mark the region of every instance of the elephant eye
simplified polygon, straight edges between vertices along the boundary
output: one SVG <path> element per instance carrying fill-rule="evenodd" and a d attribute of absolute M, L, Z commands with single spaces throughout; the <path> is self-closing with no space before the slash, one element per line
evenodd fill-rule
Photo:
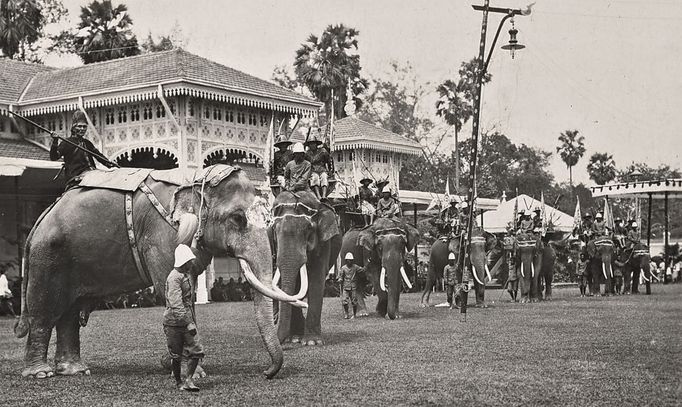
<path fill-rule="evenodd" d="M 237 226 L 239 229 L 243 229 L 247 226 L 247 222 L 246 215 L 242 211 L 238 211 L 231 214 L 230 214 L 229 218 L 230 222 Z"/>

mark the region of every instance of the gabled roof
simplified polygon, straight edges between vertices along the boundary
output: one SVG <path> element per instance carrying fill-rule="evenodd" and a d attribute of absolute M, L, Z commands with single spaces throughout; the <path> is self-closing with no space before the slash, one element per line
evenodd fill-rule
<path fill-rule="evenodd" d="M 405 154 L 420 155 L 422 152 L 422 148 L 417 142 L 359 119 L 353 116 L 350 116 L 334 122 L 334 149 L 339 150 L 365 148 L 376 149 L 374 150 L 396 152 Z"/>
<path fill-rule="evenodd" d="M 482 223 L 485 230 L 492 233 L 502 233 L 506 231 L 507 225 L 514 219 L 514 207 L 518 201 L 518 210 L 529 210 L 542 207 L 542 202 L 522 193 L 516 197 L 504 202 L 501 202 L 495 211 L 484 213 L 482 221 L 480 215 L 478 221 L 480 225 Z M 554 230 L 564 232 L 569 232 L 573 230 L 575 218 L 546 204 L 544 206 L 546 220 L 553 225 Z"/>
<path fill-rule="evenodd" d="M 250 106 L 310 115 L 315 114 L 322 104 L 305 96 L 267 81 L 193 54 L 181 49 L 173 50 L 118 59 L 66 69 L 55 69 L 26 63 L 23 71 L 18 71 L 9 77 L 11 93 L 21 110 L 29 115 L 53 112 L 75 110 L 80 96 L 86 108 L 150 99 L 157 97 L 158 85 L 162 85 L 165 96 L 187 95 Z"/>
<path fill-rule="evenodd" d="M 12 60 L 5 58 L 0 58 L 0 101 L 5 102 L 6 104 L 18 102 L 24 90 L 34 76 L 40 72 L 44 72 L 54 70 L 53 68 L 42 65 L 17 61 Z"/>
<path fill-rule="evenodd" d="M 0 138 L 0 157 L 9 158 L 15 158 L 50 161 L 49 151 L 36 145 L 24 140 Z"/>

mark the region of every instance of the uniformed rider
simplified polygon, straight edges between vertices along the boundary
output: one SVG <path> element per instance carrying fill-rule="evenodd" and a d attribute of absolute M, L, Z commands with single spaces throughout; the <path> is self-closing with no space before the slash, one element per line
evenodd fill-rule
<path fill-rule="evenodd" d="M 379 200 L 377 204 L 377 218 L 392 218 L 398 214 L 400 210 L 399 206 L 397 202 L 391 195 L 391 191 L 389 186 L 385 186 L 382 191 L 382 196 Z"/>
<path fill-rule="evenodd" d="M 278 135 L 277 140 L 273 145 L 278 149 L 274 152 L 273 159 L 273 163 L 271 171 L 271 183 L 283 186 L 285 185 L 284 173 L 287 163 L 292 160 L 292 151 L 288 148 L 293 143 L 285 138 L 283 134 Z"/>
<path fill-rule="evenodd" d="M 50 152 L 50 160 L 56 161 L 63 157 L 64 163 L 64 169 L 67 181 L 65 189 L 67 190 L 77 185 L 81 179 L 81 175 L 85 172 L 96 168 L 94 158 L 108 168 L 113 167 L 112 163 L 104 159 L 102 155 L 92 142 L 84 137 L 87 131 L 88 127 L 86 116 L 82 111 L 78 110 L 73 114 L 72 118 L 71 137 L 67 138 L 69 142 L 65 141 L 59 142 L 59 138 L 53 136 Z M 90 154 L 74 146 L 75 144 L 94 154 Z"/>
<path fill-rule="evenodd" d="M 308 150 L 306 159 L 311 163 L 311 174 L 310 183 L 313 191 L 319 200 L 320 199 L 326 197 L 327 193 L 329 173 L 333 173 L 333 165 L 329 154 L 326 148 L 320 148 L 323 142 L 314 137 L 304 143 Z"/>
<path fill-rule="evenodd" d="M 292 150 L 293 155 L 293 159 L 287 163 L 284 171 L 285 185 L 286 189 L 294 192 L 298 191 L 309 190 L 309 185 L 311 170 L 311 163 L 305 159 L 305 151 L 303 145 L 300 143 L 295 143 Z"/>

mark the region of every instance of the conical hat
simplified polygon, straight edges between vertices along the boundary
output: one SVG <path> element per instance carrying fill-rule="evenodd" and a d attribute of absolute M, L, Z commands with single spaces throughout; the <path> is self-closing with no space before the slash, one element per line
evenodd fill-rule
<path fill-rule="evenodd" d="M 274 145 L 275 146 L 277 147 L 282 146 L 287 147 L 292 144 L 294 143 L 289 140 L 288 140 L 284 134 L 279 134 L 276 139 Z"/>

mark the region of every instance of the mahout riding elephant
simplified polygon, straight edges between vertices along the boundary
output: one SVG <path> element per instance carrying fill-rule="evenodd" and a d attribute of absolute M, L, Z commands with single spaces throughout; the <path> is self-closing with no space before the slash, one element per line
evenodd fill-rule
<path fill-rule="evenodd" d="M 478 228 L 475 227 L 470 247 L 470 259 L 473 266 L 472 274 L 476 296 L 476 306 L 482 307 L 486 307 L 484 298 L 485 290 L 485 279 L 492 280 L 487 262 L 487 254 L 490 249 L 495 246 L 496 242 L 494 235 L 483 232 Z M 461 239 L 457 238 L 452 238 L 446 241 L 438 238 L 433 244 L 430 251 L 429 266 L 426 284 L 422 293 L 420 306 L 425 307 L 429 306 L 429 301 L 431 292 L 436 279 L 442 277 L 444 268 L 448 261 L 448 257 L 449 253 L 454 253 L 458 256 L 462 254 L 463 250 L 460 246 Z M 457 274 L 460 281 L 462 277 L 462 270 L 458 270 Z"/>
<path fill-rule="evenodd" d="M 341 235 L 339 231 L 337 217 L 333 209 L 325 203 L 321 203 L 310 191 L 291 192 L 283 191 L 276 198 L 272 207 L 273 221 L 271 234 L 276 255 L 276 270 L 273 284 L 275 289 L 299 299 L 308 298 L 308 308 L 305 320 L 300 308 L 292 308 L 288 302 L 279 303 L 278 334 L 280 342 L 291 341 L 295 343 L 301 342 L 306 345 L 322 345 L 321 315 L 325 282 L 328 271 L 334 265 L 341 246 Z M 276 284 L 281 281 L 281 290 Z"/>
<path fill-rule="evenodd" d="M 198 269 L 203 270 L 214 255 L 231 255 L 237 258 L 247 279 L 257 291 L 254 301 L 256 322 L 272 362 L 264 373 L 269 378 L 274 376 L 282 366 L 283 356 L 273 323 L 271 298 L 303 304 L 272 289 L 272 267 L 269 244 L 264 225 L 253 221 L 254 188 L 242 170 L 225 165 L 216 165 L 199 172 L 190 184 L 178 186 L 149 177 L 133 192 L 83 187 L 69 190 L 43 214 L 28 236 L 23 257 L 24 271 L 21 318 L 15 327 L 17 337 L 27 336 L 24 376 L 53 377 L 55 370 L 46 361 L 52 329 L 56 327 L 57 336 L 55 358 L 57 374 L 70 375 L 90 372 L 80 355 L 80 327 L 86 325 L 89 314 L 103 298 L 144 288 L 153 284 L 157 293 L 163 293 L 166 279 L 173 267 L 174 249 L 178 243 L 188 244 L 197 236 Z"/>
<path fill-rule="evenodd" d="M 400 318 L 399 311 L 399 301 L 403 281 L 411 288 L 411 284 L 404 267 L 406 253 L 412 250 L 419 240 L 419 233 L 417 229 L 401 220 L 397 219 L 379 218 L 372 225 L 359 229 L 351 229 L 343 236 L 343 245 L 340 254 L 343 258 L 348 251 L 353 253 L 355 263 L 364 267 L 367 278 L 371 281 L 378 298 L 376 310 L 379 315 L 391 319 Z M 359 300 L 358 313 L 366 314 L 365 302 Z M 358 298 L 364 297 L 364 287 L 358 287 Z"/>
<path fill-rule="evenodd" d="M 647 296 L 651 294 L 651 282 L 652 276 L 650 264 L 650 255 L 648 246 L 642 243 L 636 243 L 633 248 L 628 260 L 625 265 L 624 278 L 625 287 L 624 291 L 629 293 L 631 285 L 631 291 L 634 295 L 639 293 L 639 284 L 640 276 L 641 274 L 645 284 Z"/>
<path fill-rule="evenodd" d="M 612 286 L 615 282 L 615 277 L 613 269 L 613 263 L 615 250 L 614 243 L 611 237 L 607 236 L 602 236 L 588 242 L 587 247 L 587 251 L 589 259 L 586 272 L 588 276 L 588 281 L 590 281 L 590 291 L 592 295 L 600 294 L 600 285 L 603 281 L 605 287 L 604 295 L 610 295 Z"/>

